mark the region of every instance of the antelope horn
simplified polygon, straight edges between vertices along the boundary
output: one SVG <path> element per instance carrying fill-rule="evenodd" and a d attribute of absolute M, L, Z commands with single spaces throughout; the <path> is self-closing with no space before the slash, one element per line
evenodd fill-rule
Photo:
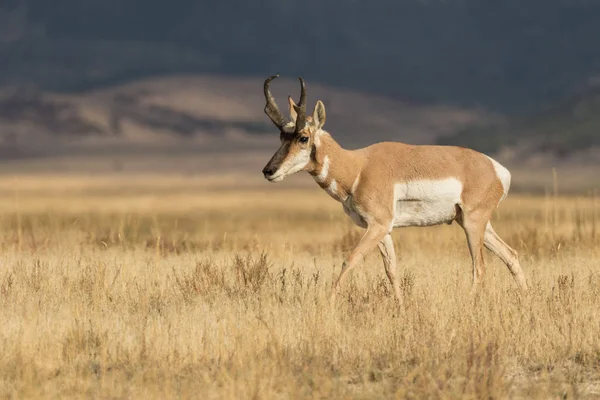
<path fill-rule="evenodd" d="M 264 83 L 264 92 L 266 103 L 264 110 L 265 113 L 278 128 L 282 130 L 286 122 L 277 105 L 274 98 L 269 89 L 271 81 L 280 76 L 278 75 L 273 75 L 266 79 Z"/>
<path fill-rule="evenodd" d="M 297 114 L 296 124 L 295 128 L 295 132 L 298 133 L 305 127 L 306 123 L 306 88 L 305 83 L 302 77 L 298 77 L 301 85 L 301 94 L 299 102 L 297 105 L 294 105 L 294 108 Z"/>

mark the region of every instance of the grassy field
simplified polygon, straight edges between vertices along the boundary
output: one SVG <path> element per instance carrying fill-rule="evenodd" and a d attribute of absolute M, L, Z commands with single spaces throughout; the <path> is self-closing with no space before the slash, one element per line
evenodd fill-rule
<path fill-rule="evenodd" d="M 50 174 L 0 177 L 0 397 L 5 398 L 257 398 L 600 398 L 600 199 L 590 194 L 575 197 L 510 195 L 493 218 L 496 231 L 518 251 L 531 291 L 521 295 L 503 264 L 487 252 L 487 270 L 483 290 L 470 296 L 471 266 L 463 232 L 457 225 L 394 231 L 404 301 L 400 307 L 394 301 L 379 255 L 375 251 L 344 280 L 336 309 L 329 308 L 328 296 L 332 278 L 339 273 L 343 257 L 360 237 L 361 230 L 352 226 L 339 205 L 316 187 L 295 189 L 285 184 L 248 187 L 231 180 L 170 176 L 55 176 Z"/>

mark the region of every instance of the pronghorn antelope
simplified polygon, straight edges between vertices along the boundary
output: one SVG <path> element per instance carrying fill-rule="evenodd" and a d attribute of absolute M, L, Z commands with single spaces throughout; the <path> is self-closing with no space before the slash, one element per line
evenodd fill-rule
<path fill-rule="evenodd" d="M 298 105 L 288 96 L 289 119 L 284 118 L 270 92 L 270 82 L 279 75 L 273 75 L 264 82 L 266 105 L 264 111 L 279 130 L 281 145 L 262 171 L 267 181 L 277 182 L 296 172 L 307 171 L 330 196 L 341 203 L 346 214 L 359 226 L 366 229 L 366 233 L 343 263 L 341 273 L 331 288 L 333 300 L 343 277 L 370 251 L 378 246 L 382 256 L 384 267 L 397 299 L 402 301 L 396 271 L 396 259 L 391 233 L 394 227 L 429 226 L 457 221 L 464 230 L 472 260 L 473 285 L 475 289 L 484 274 L 483 245 L 499 257 L 506 265 L 520 287 L 527 291 L 527 285 L 515 251 L 496 234 L 490 222 L 491 215 L 508 193 L 511 177 L 508 170 L 490 157 L 470 149 L 452 146 L 412 145 L 396 142 L 381 142 L 356 150 L 344 150 L 323 128 L 326 118 L 325 105 L 318 100 L 311 117 L 306 115 L 306 89 L 304 80 L 300 77 L 301 93 Z"/>

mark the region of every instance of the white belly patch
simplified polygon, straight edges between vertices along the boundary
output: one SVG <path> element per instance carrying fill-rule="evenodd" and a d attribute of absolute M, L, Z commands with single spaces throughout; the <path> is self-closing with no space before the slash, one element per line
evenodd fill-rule
<path fill-rule="evenodd" d="M 461 202 L 462 185 L 460 181 L 454 178 L 449 178 L 442 180 L 422 180 L 400 183 L 394 185 L 394 193 L 395 215 L 393 226 L 397 227 L 420 226 L 428 226 L 451 222 L 456 217 L 456 208 Z"/>

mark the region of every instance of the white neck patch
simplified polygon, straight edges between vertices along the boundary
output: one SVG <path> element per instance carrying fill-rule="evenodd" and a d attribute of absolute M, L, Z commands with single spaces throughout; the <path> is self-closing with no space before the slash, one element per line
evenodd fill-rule
<path fill-rule="evenodd" d="M 324 182 L 328 175 L 329 167 L 329 157 L 325 156 L 323 163 L 323 165 L 319 174 L 315 176 L 315 180 L 319 182 Z"/>
<path fill-rule="evenodd" d="M 332 179 L 332 180 L 327 190 L 332 196 L 337 196 L 337 183 L 335 179 Z"/>

